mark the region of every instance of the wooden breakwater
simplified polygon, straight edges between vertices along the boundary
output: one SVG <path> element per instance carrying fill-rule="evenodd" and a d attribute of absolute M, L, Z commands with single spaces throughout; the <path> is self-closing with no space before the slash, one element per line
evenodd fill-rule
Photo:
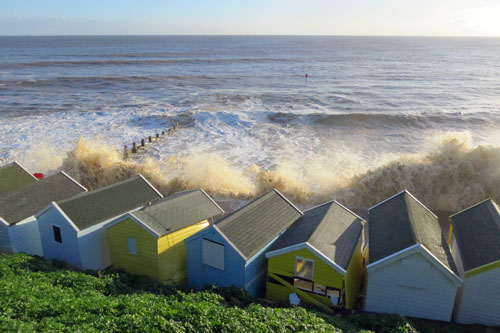
<path fill-rule="evenodd" d="M 141 139 L 139 145 L 137 142 L 133 141 L 129 150 L 129 145 L 124 145 L 124 158 L 126 159 L 138 153 L 145 151 L 146 147 L 146 144 L 152 144 L 176 132 L 179 128 L 178 122 L 170 128 L 165 129 L 160 132 L 156 132 L 155 135 L 144 138 Z"/>

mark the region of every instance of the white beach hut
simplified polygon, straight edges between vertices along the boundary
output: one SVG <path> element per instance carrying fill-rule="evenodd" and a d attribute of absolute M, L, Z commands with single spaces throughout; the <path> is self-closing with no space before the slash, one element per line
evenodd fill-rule
<path fill-rule="evenodd" d="M 86 189 L 72 178 L 63 172 L 49 176 L 40 181 L 36 181 L 15 190 L 6 193 L 0 196 L 0 250 L 6 252 L 23 252 L 41 256 L 43 255 L 38 226 L 36 221 L 35 214 L 55 200 L 61 200 L 86 191 Z"/>
<path fill-rule="evenodd" d="M 58 259 L 84 269 L 102 269 L 111 265 L 105 226 L 120 216 L 130 211 L 140 208 L 153 201 L 163 197 L 143 176 L 139 176 L 89 192 L 80 194 L 68 199 L 52 203 L 37 215 L 38 223 L 44 256 L 50 259 Z"/>
<path fill-rule="evenodd" d="M 405 190 L 376 205 L 369 209 L 369 221 L 368 225 L 369 241 L 369 262 L 367 269 L 364 307 L 366 311 L 384 313 L 393 313 L 410 316 L 446 321 L 450 321 L 458 288 L 462 285 L 462 281 L 459 277 L 449 249 L 443 236 L 436 216 L 413 196 Z"/>

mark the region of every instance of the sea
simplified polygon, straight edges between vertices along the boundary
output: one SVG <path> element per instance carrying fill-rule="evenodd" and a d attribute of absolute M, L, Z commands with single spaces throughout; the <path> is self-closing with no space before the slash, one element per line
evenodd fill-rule
<path fill-rule="evenodd" d="M 500 199 L 500 38 L 289 36 L 2 36 L 0 43 L 0 165 L 17 160 L 31 171 L 50 174 L 63 169 L 91 190 L 142 173 L 166 194 L 201 187 L 220 201 L 245 202 L 275 187 L 302 209 L 334 199 L 352 208 L 366 208 L 404 189 L 408 190 L 433 210 L 455 212 L 489 197 Z M 146 138 L 146 148 L 135 155 L 130 153 L 133 142 L 139 143 Z M 151 144 L 147 138 L 163 132 L 168 133 Z M 124 146 L 129 150 L 129 158 L 124 158 Z"/>

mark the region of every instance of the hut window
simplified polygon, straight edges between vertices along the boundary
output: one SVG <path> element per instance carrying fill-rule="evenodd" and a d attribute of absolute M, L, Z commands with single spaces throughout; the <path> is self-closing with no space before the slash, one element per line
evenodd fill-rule
<path fill-rule="evenodd" d="M 128 250 L 129 254 L 137 254 L 136 242 L 136 238 L 134 237 L 128 237 Z"/>
<path fill-rule="evenodd" d="M 340 290 L 336 289 L 333 289 L 327 288 L 327 296 L 331 299 L 331 303 L 334 305 L 338 305 L 340 297 Z"/>
<path fill-rule="evenodd" d="M 313 279 L 314 265 L 314 261 L 312 260 L 296 257 L 295 274 L 295 276 L 300 278 L 307 279 L 312 281 Z"/>
<path fill-rule="evenodd" d="M 402 260 L 399 265 L 399 284 L 403 286 L 417 288 L 425 288 L 428 280 L 430 268 L 430 264 L 425 258 L 420 255 L 414 255 L 409 257 Z"/>
<path fill-rule="evenodd" d="M 224 245 L 205 239 L 202 240 L 203 263 L 210 266 L 217 268 L 224 271 Z"/>
<path fill-rule="evenodd" d="M 324 295 L 322 296 L 326 295 L 326 287 L 323 285 L 318 283 L 314 283 L 314 288 L 313 292 L 317 294 Z"/>
<path fill-rule="evenodd" d="M 53 225 L 53 229 L 54 241 L 58 243 L 62 243 L 62 240 L 60 227 L 54 226 Z"/>
<path fill-rule="evenodd" d="M 311 292 L 313 291 L 313 282 L 311 281 L 304 280 L 299 278 L 295 278 L 294 281 L 294 286 L 300 289 Z"/>

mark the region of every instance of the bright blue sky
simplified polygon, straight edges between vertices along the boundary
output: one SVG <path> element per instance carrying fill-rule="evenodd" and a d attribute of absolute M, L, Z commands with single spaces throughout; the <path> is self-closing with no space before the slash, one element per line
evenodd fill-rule
<path fill-rule="evenodd" d="M 500 36 L 500 1 L 494 0 L 248 0 L 182 0 L 176 1 L 162 0 L 0 0 L 0 35 L 142 34 L 275 34 L 316 35 L 385 35 Z"/>

